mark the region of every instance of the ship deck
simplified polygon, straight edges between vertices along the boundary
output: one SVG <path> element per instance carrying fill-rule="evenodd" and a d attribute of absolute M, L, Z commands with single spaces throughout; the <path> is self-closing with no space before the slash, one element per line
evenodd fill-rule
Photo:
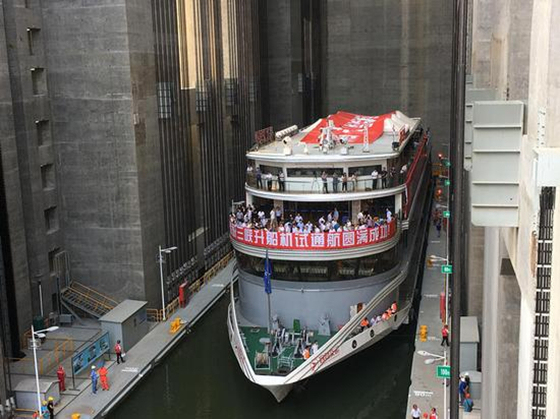
<path fill-rule="evenodd" d="M 303 357 L 295 355 L 296 345 L 292 343 L 292 339 L 289 339 L 289 343 L 283 346 L 281 351 L 275 356 L 268 357 L 268 364 L 261 364 L 257 365 L 257 353 L 267 353 L 267 342 L 271 340 L 266 327 L 250 326 L 241 326 L 239 329 L 248 358 L 251 362 L 253 370 L 258 374 L 263 375 L 286 375 L 301 365 L 305 361 Z M 313 335 L 309 337 L 310 342 L 317 341 L 320 348 L 333 336 L 320 336 L 316 330 L 312 330 L 307 332 Z M 292 335 L 294 329 L 285 330 Z"/>

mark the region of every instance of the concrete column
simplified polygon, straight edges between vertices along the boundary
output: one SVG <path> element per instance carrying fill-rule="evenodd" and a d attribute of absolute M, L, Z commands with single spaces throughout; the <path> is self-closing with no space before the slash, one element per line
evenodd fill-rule
<path fill-rule="evenodd" d="M 252 194 L 251 194 L 247 192 L 246 195 L 246 205 L 254 204 L 253 203 L 253 198 Z"/>
<path fill-rule="evenodd" d="M 361 201 L 352 201 L 352 211 L 351 218 L 353 223 L 356 224 L 357 222 L 357 215 L 361 210 Z"/>
<path fill-rule="evenodd" d="M 396 194 L 395 197 L 395 214 L 397 214 L 401 213 L 402 209 L 402 194 Z"/>
<path fill-rule="evenodd" d="M 527 418 L 531 417 L 532 390 L 533 356 L 533 348 L 534 324 L 535 316 L 534 309 L 535 303 L 534 298 L 525 298 L 528 296 L 523 296 L 521 303 L 519 332 L 520 338 L 519 342 L 518 363 L 518 378 L 517 401 L 517 414 L 511 417 L 523 418 Z"/>
<path fill-rule="evenodd" d="M 483 269 L 484 279 L 483 287 L 484 291 L 483 296 L 483 311 L 482 346 L 481 350 L 482 356 L 481 364 L 482 374 L 482 417 L 487 418 L 492 418 L 497 417 L 496 412 L 497 356 L 497 312 L 496 308 L 498 304 L 497 282 L 497 278 L 499 271 L 499 230 L 496 228 L 485 228 L 484 235 L 485 244 Z"/>

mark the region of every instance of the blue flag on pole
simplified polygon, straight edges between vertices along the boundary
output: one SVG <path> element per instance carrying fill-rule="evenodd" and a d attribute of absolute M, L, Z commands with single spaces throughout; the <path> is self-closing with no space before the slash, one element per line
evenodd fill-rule
<path fill-rule="evenodd" d="M 263 279 L 265 291 L 265 293 L 270 294 L 271 294 L 271 282 L 272 268 L 271 263 L 268 256 L 268 251 L 267 249 L 266 253 L 264 265 L 264 274 Z"/>

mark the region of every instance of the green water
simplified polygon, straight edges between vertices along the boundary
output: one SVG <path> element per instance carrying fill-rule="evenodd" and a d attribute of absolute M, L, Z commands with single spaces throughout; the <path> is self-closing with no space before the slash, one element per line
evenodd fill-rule
<path fill-rule="evenodd" d="M 413 343 L 414 326 L 404 326 L 374 346 L 309 380 L 293 390 L 280 405 L 269 392 L 249 382 L 242 373 L 229 345 L 226 322 L 229 297 L 221 299 L 216 305 L 194 329 L 144 380 L 122 404 L 117 407 L 109 417 L 113 419 L 119 418 L 222 418 L 235 419 L 350 418 L 404 419 L 406 410 Z"/>

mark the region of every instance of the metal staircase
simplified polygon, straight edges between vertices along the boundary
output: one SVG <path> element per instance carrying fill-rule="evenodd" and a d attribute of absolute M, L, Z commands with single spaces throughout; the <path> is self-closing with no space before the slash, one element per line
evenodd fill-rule
<path fill-rule="evenodd" d="M 95 290 L 73 280 L 70 285 L 62 290 L 61 295 L 61 301 L 65 308 L 67 309 L 78 318 L 80 317 L 75 310 L 77 309 L 96 318 L 100 318 L 118 305 L 118 302 L 102 294 Z"/>

